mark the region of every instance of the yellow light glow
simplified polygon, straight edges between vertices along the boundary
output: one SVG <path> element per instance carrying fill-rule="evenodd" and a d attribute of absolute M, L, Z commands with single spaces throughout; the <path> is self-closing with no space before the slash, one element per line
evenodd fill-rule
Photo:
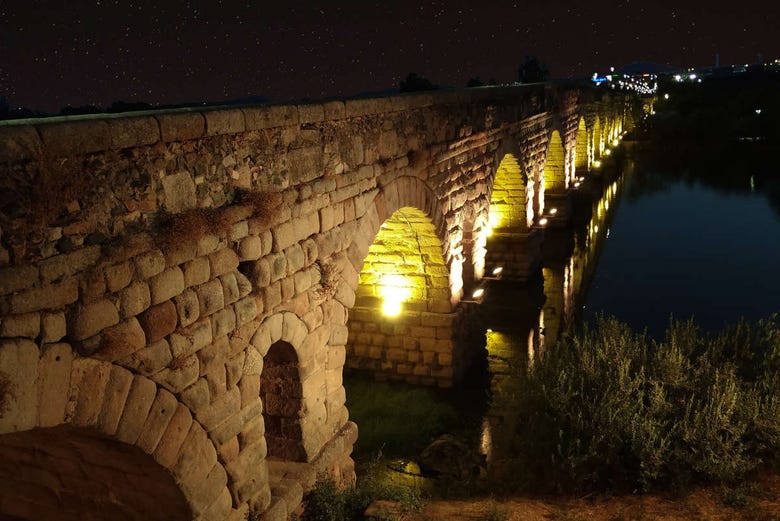
<path fill-rule="evenodd" d="M 600 168 L 601 166 L 601 161 L 599 160 L 595 160 L 593 164 L 594 167 L 596 168 Z"/>
<path fill-rule="evenodd" d="M 574 187 L 577 188 L 582 184 L 578 181 L 573 184 Z"/>
<path fill-rule="evenodd" d="M 503 269 L 502 267 L 496 267 L 492 272 L 493 275 L 496 276 L 500 275 L 502 273 Z"/>
<path fill-rule="evenodd" d="M 539 224 L 542 226 L 544 226 L 548 223 L 548 219 L 546 218 L 542 218 L 539 220 Z"/>
<path fill-rule="evenodd" d="M 616 147 L 619 143 L 618 139 L 614 139 L 612 142 L 612 145 Z"/>
<path fill-rule="evenodd" d="M 611 155 L 611 149 L 607 148 L 606 148 L 604 152 L 607 156 Z"/>
<path fill-rule="evenodd" d="M 382 313 L 387 316 L 398 316 L 402 310 L 402 305 L 405 300 L 409 298 L 411 292 L 408 286 L 408 282 L 403 276 L 392 274 L 383 276 L 380 286 L 381 295 L 384 300 L 382 306 Z"/>
<path fill-rule="evenodd" d="M 557 208 L 550 208 L 549 212 L 551 216 L 552 215 L 556 215 L 558 211 Z"/>
<path fill-rule="evenodd" d="M 483 297 L 484 295 L 485 290 L 482 288 L 477 288 L 472 294 L 472 298 L 475 299 L 479 299 Z"/>

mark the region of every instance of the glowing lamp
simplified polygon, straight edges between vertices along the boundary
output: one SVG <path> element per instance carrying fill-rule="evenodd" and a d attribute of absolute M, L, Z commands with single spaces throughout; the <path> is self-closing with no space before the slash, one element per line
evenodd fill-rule
<path fill-rule="evenodd" d="M 492 272 L 493 276 L 499 276 L 502 274 L 503 268 L 504 267 L 496 267 Z"/>
<path fill-rule="evenodd" d="M 480 299 L 484 296 L 485 290 L 482 288 L 478 288 L 472 293 L 472 297 L 475 301 Z"/>
<path fill-rule="evenodd" d="M 551 216 L 552 215 L 556 215 L 558 211 L 558 209 L 556 208 L 550 208 L 549 212 Z"/>
<path fill-rule="evenodd" d="M 667 100 L 669 99 L 669 94 L 667 93 L 664 94 L 664 99 Z"/>
<path fill-rule="evenodd" d="M 402 310 L 402 303 L 410 296 L 410 290 L 407 286 L 407 281 L 403 276 L 397 275 L 386 275 L 382 280 L 380 284 L 381 287 L 380 292 L 383 299 L 382 310 L 383 314 L 390 317 L 398 316 Z"/>
<path fill-rule="evenodd" d="M 611 149 L 607 148 L 606 148 L 604 152 L 607 156 L 611 155 Z"/>
<path fill-rule="evenodd" d="M 539 225 L 544 226 L 548 223 L 548 219 L 546 218 L 541 218 L 539 221 Z"/>
<path fill-rule="evenodd" d="M 573 185 L 576 189 L 577 188 L 582 184 L 578 181 L 573 184 Z"/>
<path fill-rule="evenodd" d="M 593 163 L 594 168 L 600 168 L 601 166 L 601 161 L 599 160 L 595 160 Z"/>
<path fill-rule="evenodd" d="M 614 146 L 618 146 L 619 143 L 618 139 L 614 139 L 612 142 L 613 147 Z"/>

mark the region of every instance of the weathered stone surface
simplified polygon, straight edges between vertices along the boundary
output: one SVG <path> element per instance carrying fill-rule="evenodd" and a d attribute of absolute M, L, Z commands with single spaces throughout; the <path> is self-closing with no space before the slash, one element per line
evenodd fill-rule
<path fill-rule="evenodd" d="M 174 331 L 178 322 L 178 312 L 176 306 L 172 301 L 169 300 L 152 307 L 139 315 L 138 320 L 144 332 L 149 343 L 157 342 Z"/>
<path fill-rule="evenodd" d="M 172 298 L 182 293 L 185 287 L 183 273 L 179 267 L 172 267 L 153 277 L 149 281 L 151 300 L 152 305 L 157 304 Z"/>
<path fill-rule="evenodd" d="M 13 294 L 10 298 L 9 312 L 15 314 L 20 314 L 35 311 L 61 308 L 69 304 L 75 303 L 78 299 L 78 280 L 74 278 L 69 278 L 62 282 L 48 285 Z"/>
<path fill-rule="evenodd" d="M 115 325 L 119 322 L 119 314 L 115 304 L 109 300 L 106 299 L 84 306 L 78 308 L 75 313 L 70 325 L 71 336 L 76 340 L 82 340 L 92 336 L 98 333 L 105 328 Z"/>
<path fill-rule="evenodd" d="M 122 317 L 126 318 L 135 316 L 141 313 L 151 305 L 151 296 L 149 286 L 144 282 L 136 282 L 123 290 L 120 294 L 120 308 Z"/>
<path fill-rule="evenodd" d="M 95 358 L 108 361 L 115 361 L 129 356 L 145 347 L 147 342 L 147 339 L 141 326 L 136 318 L 131 318 L 115 326 L 110 327 L 104 330 L 101 337 L 101 342 L 99 351 L 94 356 Z"/>
<path fill-rule="evenodd" d="M 10 315 L 3 317 L 0 321 L 0 337 L 22 337 L 34 339 L 38 336 L 41 328 L 41 313 L 29 313 L 18 315 Z"/>
<path fill-rule="evenodd" d="M 196 197 L 194 181 L 188 172 L 180 172 L 175 174 L 163 177 L 162 184 L 165 196 L 165 206 L 167 210 L 173 213 L 178 213 L 194 207 L 197 201 Z"/>
<path fill-rule="evenodd" d="M 66 407 L 68 399 L 68 391 L 70 387 L 71 367 L 74 355 L 70 345 L 63 343 L 43 345 L 38 366 L 38 384 L 37 388 L 38 394 L 38 425 L 42 427 L 52 427 L 64 423 Z"/>
<path fill-rule="evenodd" d="M 148 415 L 153 401 L 157 393 L 157 388 L 153 381 L 141 376 L 136 376 L 133 380 L 121 418 L 119 422 L 116 434 L 116 438 L 124 443 L 135 444 L 140 434 Z"/>
<path fill-rule="evenodd" d="M 3 406 L 3 412 L 0 416 L 0 432 L 10 432 L 29 429 L 35 426 L 37 418 L 38 397 L 36 393 L 36 383 L 38 375 L 38 348 L 32 341 L 24 339 L 15 340 L 0 340 L 0 377 L 3 383 L 0 389 L 2 393 L 0 402 Z"/>

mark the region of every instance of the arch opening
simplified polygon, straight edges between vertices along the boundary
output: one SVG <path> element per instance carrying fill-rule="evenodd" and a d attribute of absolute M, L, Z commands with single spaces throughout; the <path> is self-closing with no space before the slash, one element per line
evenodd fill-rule
<path fill-rule="evenodd" d="M 452 384 L 452 329 L 455 316 L 453 312 L 449 271 L 444 259 L 442 243 L 430 218 L 422 210 L 407 206 L 397 210 L 382 224 L 365 258 L 360 272 L 355 304 L 350 313 L 348 325 L 347 365 L 349 369 L 373 373 L 377 379 L 405 380 L 410 383 L 434 384 L 438 382 L 442 385 Z"/>
<path fill-rule="evenodd" d="M 526 228 L 532 226 L 534 217 L 533 198 L 533 183 L 528 183 L 516 158 L 511 154 L 506 154 L 501 161 L 497 170 L 491 194 L 488 227 L 488 235 L 494 230 Z"/>
<path fill-rule="evenodd" d="M 285 341 L 280 340 L 271 345 L 263 360 L 263 367 L 260 379 L 260 395 L 263 405 L 263 415 L 268 459 L 304 462 L 308 460 L 303 443 L 303 435 L 301 423 L 302 402 L 303 394 L 298 357 L 292 345 Z"/>
<path fill-rule="evenodd" d="M 0 481 L 4 484 L 0 488 L 0 518 L 33 520 L 46 519 L 71 520 L 98 519 L 146 519 L 150 520 L 191 519 L 193 515 L 182 492 L 168 471 L 140 448 L 114 440 L 96 432 L 69 426 L 59 426 L 5 434 L 0 436 Z"/>
<path fill-rule="evenodd" d="M 565 170 L 565 154 L 561 136 L 558 130 L 553 130 L 550 137 L 545 158 L 544 174 L 544 192 L 561 193 L 565 191 L 567 187 L 567 182 Z"/>
<path fill-rule="evenodd" d="M 586 124 L 584 118 L 580 117 L 576 136 L 575 157 L 575 169 L 587 169 L 591 163 L 592 159 L 589 157 L 589 153 L 587 133 Z"/>

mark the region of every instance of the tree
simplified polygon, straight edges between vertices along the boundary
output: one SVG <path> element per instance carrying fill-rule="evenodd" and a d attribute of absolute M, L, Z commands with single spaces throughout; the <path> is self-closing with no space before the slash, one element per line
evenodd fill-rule
<path fill-rule="evenodd" d="M 407 75 L 406 79 L 400 82 L 400 92 L 408 92 L 419 91 L 434 90 L 438 89 L 438 85 L 436 85 L 426 78 L 418 75 L 413 72 Z"/>
<path fill-rule="evenodd" d="M 526 55 L 525 60 L 518 70 L 518 75 L 520 83 L 530 83 L 547 81 L 549 78 L 549 71 L 545 65 L 535 56 Z"/>
<path fill-rule="evenodd" d="M 485 85 L 479 76 L 477 76 L 469 79 L 466 86 L 470 88 L 473 87 L 480 87 Z"/>

